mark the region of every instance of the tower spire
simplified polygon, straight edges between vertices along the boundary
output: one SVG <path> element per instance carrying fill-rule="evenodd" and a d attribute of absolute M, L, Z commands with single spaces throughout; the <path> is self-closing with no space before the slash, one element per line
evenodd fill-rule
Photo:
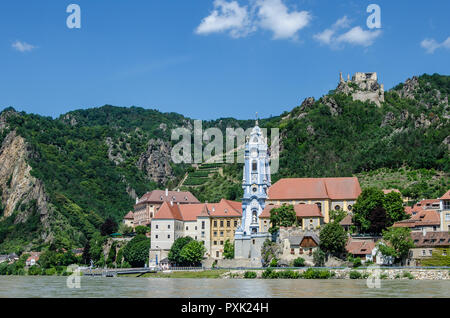
<path fill-rule="evenodd" d="M 256 112 L 256 118 L 255 125 L 258 126 L 259 126 L 258 116 L 258 112 Z"/>

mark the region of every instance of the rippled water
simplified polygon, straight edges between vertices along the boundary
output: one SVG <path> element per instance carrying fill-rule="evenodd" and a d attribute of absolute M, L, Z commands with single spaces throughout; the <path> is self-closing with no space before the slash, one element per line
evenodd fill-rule
<path fill-rule="evenodd" d="M 285 280 L 208 279 L 141 278 L 119 277 L 113 278 L 91 277 L 81 277 L 81 289 L 69 289 L 66 284 L 66 277 L 60 277 L 0 276 L 0 297 L 129 297 L 133 298 L 152 297 L 193 297 L 243 298 L 250 297 L 254 298 L 275 297 L 418 297 L 424 298 L 433 297 L 450 297 L 450 281 L 389 280 L 381 280 L 381 289 L 371 289 L 367 287 L 365 280 Z"/>

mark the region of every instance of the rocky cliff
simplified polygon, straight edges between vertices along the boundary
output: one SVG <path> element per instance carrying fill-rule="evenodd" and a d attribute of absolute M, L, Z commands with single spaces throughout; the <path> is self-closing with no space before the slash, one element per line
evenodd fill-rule
<path fill-rule="evenodd" d="M 151 139 L 148 143 L 147 149 L 140 157 L 137 163 L 138 168 L 142 171 L 145 172 L 148 178 L 160 184 L 163 184 L 170 180 L 174 177 L 172 168 L 170 164 L 171 160 L 171 146 L 169 142 L 164 141 L 160 139 Z"/>

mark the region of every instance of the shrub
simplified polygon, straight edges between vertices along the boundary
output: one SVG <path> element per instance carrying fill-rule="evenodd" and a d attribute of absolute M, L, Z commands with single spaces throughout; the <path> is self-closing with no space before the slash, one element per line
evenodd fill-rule
<path fill-rule="evenodd" d="M 278 265 L 278 260 L 275 258 L 274 257 L 271 261 L 269 266 L 272 267 L 277 267 Z"/>
<path fill-rule="evenodd" d="M 300 274 L 297 272 L 290 270 L 284 270 L 286 271 L 282 271 L 278 272 L 278 278 L 289 279 L 296 279 L 300 277 Z"/>
<path fill-rule="evenodd" d="M 274 269 L 270 267 L 266 269 L 262 274 L 262 278 L 266 279 L 271 278 L 275 278 L 277 277 L 277 273 L 273 270 Z"/>
<path fill-rule="evenodd" d="M 305 260 L 303 258 L 299 257 L 297 258 L 293 261 L 293 266 L 296 267 L 304 267 L 305 265 L 304 266 Z"/>
<path fill-rule="evenodd" d="M 351 280 L 352 279 L 358 279 L 362 278 L 362 274 L 358 271 L 351 271 L 349 276 Z"/>
<path fill-rule="evenodd" d="M 357 268 L 355 267 L 360 267 L 362 264 L 362 262 L 360 258 L 358 257 L 356 259 L 355 257 L 352 261 L 353 265 L 353 267 Z"/>
<path fill-rule="evenodd" d="M 380 276 L 380 279 L 387 279 L 389 277 L 388 274 L 384 273 L 383 272 Z"/>
<path fill-rule="evenodd" d="M 34 265 L 30 267 L 28 271 L 28 274 L 31 275 L 35 276 L 36 275 L 41 275 L 41 268 L 35 265 Z"/>
<path fill-rule="evenodd" d="M 56 269 L 52 267 L 53 268 L 49 268 L 45 270 L 45 275 L 50 276 L 52 276 L 56 274 L 57 273 Z"/>
<path fill-rule="evenodd" d="M 299 277 L 306 279 L 327 279 L 332 277 L 336 274 L 335 273 L 328 270 L 322 270 L 313 268 L 309 268 Z"/>
<path fill-rule="evenodd" d="M 406 271 L 403 272 L 403 277 L 406 278 L 410 279 L 414 279 L 414 277 L 410 272 Z"/>
<path fill-rule="evenodd" d="M 246 271 L 244 275 L 244 278 L 251 279 L 253 279 L 257 277 L 257 276 L 256 272 L 250 271 Z"/>

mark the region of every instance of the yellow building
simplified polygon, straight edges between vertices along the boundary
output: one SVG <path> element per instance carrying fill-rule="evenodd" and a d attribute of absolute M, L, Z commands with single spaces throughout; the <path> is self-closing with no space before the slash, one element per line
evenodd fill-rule
<path fill-rule="evenodd" d="M 240 225 L 242 216 L 241 209 L 241 204 L 242 203 L 223 199 L 218 203 L 207 204 L 211 223 L 210 227 L 211 231 L 210 239 L 211 243 L 211 257 L 217 259 L 222 259 L 223 255 L 225 243 L 228 239 L 233 246 L 234 244 L 234 239 L 235 231 Z"/>
<path fill-rule="evenodd" d="M 292 205 L 305 204 L 309 205 L 313 204 L 317 205 L 325 223 L 329 223 L 329 211 L 334 210 L 343 210 L 348 212 L 352 211 L 353 206 L 361 192 L 361 189 L 357 177 L 346 177 L 344 178 L 289 178 L 281 179 L 270 187 L 268 191 L 268 198 L 265 205 L 277 205 L 288 204 Z"/>

